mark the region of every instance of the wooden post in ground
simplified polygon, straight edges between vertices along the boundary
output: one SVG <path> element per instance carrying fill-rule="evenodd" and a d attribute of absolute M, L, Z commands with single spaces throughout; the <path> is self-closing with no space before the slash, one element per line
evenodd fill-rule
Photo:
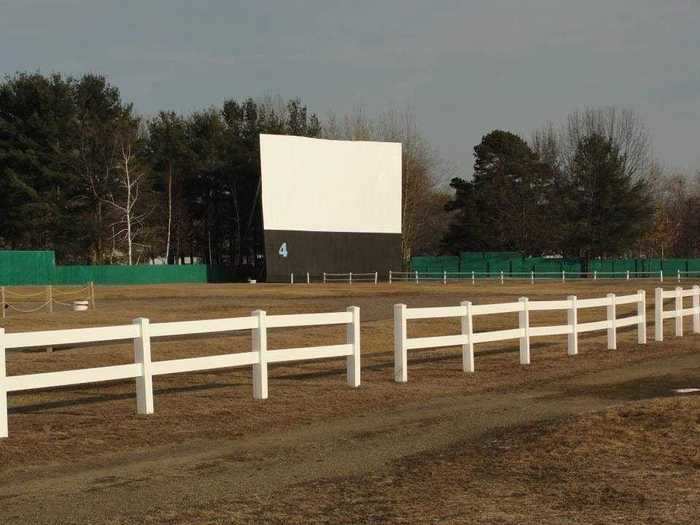
<path fill-rule="evenodd" d="M 95 296 L 95 292 L 94 283 L 92 280 L 90 283 L 90 300 L 92 309 L 94 310 L 96 309 Z"/>
<path fill-rule="evenodd" d="M 463 366 L 463 372 L 473 373 L 475 369 L 474 360 L 473 326 L 472 313 L 472 303 L 469 301 L 464 301 L 460 305 L 465 308 L 465 314 L 461 319 L 461 335 L 465 338 L 465 342 L 462 344 Z"/>
<path fill-rule="evenodd" d="M 133 324 L 138 326 L 138 335 L 134 340 L 134 362 L 141 365 L 141 375 L 136 380 L 137 414 L 151 414 L 154 412 L 153 391 L 151 363 L 151 353 L 150 330 L 149 319 L 145 318 L 138 318 L 133 320 Z"/>
<path fill-rule="evenodd" d="M 655 341 L 663 341 L 664 338 L 663 333 L 664 331 L 663 326 L 664 318 L 663 320 L 664 301 L 663 292 L 664 294 L 663 288 L 656 287 L 655 292 Z"/>
<path fill-rule="evenodd" d="M 394 381 L 400 383 L 407 383 L 407 348 L 406 350 L 407 336 L 406 304 L 396 304 L 394 307 Z"/>
<path fill-rule="evenodd" d="M 608 330 L 607 328 L 608 349 L 613 350 L 617 348 L 616 327 L 616 298 L 615 294 L 608 294 L 607 297 L 610 301 L 607 306 L 607 314 Z"/>
<path fill-rule="evenodd" d="M 518 300 L 523 304 L 523 308 L 519 313 L 519 327 L 523 332 L 520 338 L 520 365 L 530 365 L 530 349 L 529 326 L 529 316 L 528 297 L 522 297 Z"/>
<path fill-rule="evenodd" d="M 566 298 L 572 303 L 570 307 L 567 311 L 567 323 L 571 329 L 571 333 L 568 334 L 568 342 L 567 353 L 572 356 L 578 354 L 578 350 L 577 305 L 577 296 L 571 295 Z"/>
<path fill-rule="evenodd" d="M 693 333 L 700 333 L 700 286 L 696 285 L 693 288 L 692 304 L 693 306 Z"/>
<path fill-rule="evenodd" d="M 675 337 L 683 337 L 683 291 L 682 287 L 676 287 L 675 292 Z"/>
<path fill-rule="evenodd" d="M 647 338 L 646 307 L 646 292 L 643 290 L 639 290 L 638 292 L 640 299 L 638 303 L 637 311 L 637 315 L 640 319 L 638 325 L 638 344 L 647 344 Z"/>
<path fill-rule="evenodd" d="M 253 365 L 253 391 L 254 399 L 263 400 L 268 398 L 268 373 L 267 350 L 267 339 L 266 312 L 262 310 L 252 312 L 253 317 L 257 317 L 258 327 L 254 329 L 252 334 L 253 352 L 258 353 L 259 362 Z"/>
<path fill-rule="evenodd" d="M 6 376 L 6 368 L 5 337 L 4 328 L 0 327 L 0 438 L 8 438 L 8 417 L 7 394 L 7 390 L 5 382 Z"/>
<path fill-rule="evenodd" d="M 349 385 L 353 387 L 359 387 L 361 382 L 361 363 L 360 340 L 360 308 L 355 306 L 351 306 L 346 309 L 352 314 L 352 321 L 347 325 L 346 342 L 352 345 L 352 354 L 347 357 L 347 380 Z"/>

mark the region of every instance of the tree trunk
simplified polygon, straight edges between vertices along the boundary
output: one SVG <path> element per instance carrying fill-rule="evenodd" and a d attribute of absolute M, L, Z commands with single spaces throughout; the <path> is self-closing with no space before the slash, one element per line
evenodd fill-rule
<path fill-rule="evenodd" d="M 165 256 L 166 264 L 170 264 L 170 249 L 171 235 L 172 213 L 172 164 L 170 161 L 169 166 L 168 189 L 168 221 L 167 232 L 166 249 Z"/>

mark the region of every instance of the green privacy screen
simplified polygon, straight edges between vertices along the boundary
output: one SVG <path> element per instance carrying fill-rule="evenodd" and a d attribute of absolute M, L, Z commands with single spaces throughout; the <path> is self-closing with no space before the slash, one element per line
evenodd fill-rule
<path fill-rule="evenodd" d="M 57 285 L 84 284 L 91 281 L 97 284 L 119 284 L 123 285 L 136 284 L 195 283 L 220 282 L 230 282 L 233 276 L 229 270 L 221 266 L 193 265 L 136 265 L 132 266 L 110 265 L 76 265 L 56 266 L 53 251 L 0 251 L 0 285 L 7 286 L 32 285 L 43 285 L 50 284 Z"/>
<path fill-rule="evenodd" d="M 52 277 L 55 266 L 54 252 L 50 251 L 4 251 L 0 250 L 0 285 L 43 285 L 51 282 Z"/>
<path fill-rule="evenodd" d="M 526 277 L 531 271 L 540 276 L 560 275 L 564 270 L 569 277 L 577 277 L 586 272 L 596 272 L 601 276 L 623 274 L 628 271 L 636 277 L 657 276 L 661 271 L 670 276 L 679 272 L 697 272 L 700 276 L 700 259 L 598 259 L 589 261 L 587 266 L 585 260 L 536 257 L 524 257 L 514 252 L 463 252 L 458 256 L 434 256 L 413 257 L 411 263 L 411 271 L 417 271 L 421 274 L 428 273 L 474 273 L 478 276 L 498 276 L 502 271 L 505 276 L 519 276 Z"/>
<path fill-rule="evenodd" d="M 141 265 L 129 266 L 107 265 L 71 265 L 69 266 L 56 266 L 52 283 L 57 285 L 62 284 L 81 284 L 92 281 L 97 284 L 154 284 L 177 283 L 207 283 L 207 265 Z"/>

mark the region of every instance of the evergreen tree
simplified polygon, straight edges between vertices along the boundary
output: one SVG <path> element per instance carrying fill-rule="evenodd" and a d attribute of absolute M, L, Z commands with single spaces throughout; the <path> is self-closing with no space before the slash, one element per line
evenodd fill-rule
<path fill-rule="evenodd" d="M 554 242 L 548 224 L 551 216 L 554 173 L 548 166 L 540 161 L 538 157 L 520 137 L 509 132 L 497 130 L 486 135 L 474 149 L 474 172 L 472 180 L 453 179 L 450 186 L 456 190 L 455 198 L 447 206 L 448 211 L 456 211 L 444 241 L 444 246 L 448 251 L 471 250 L 496 250 L 519 251 L 529 254 L 539 254 L 552 246 Z"/>
<path fill-rule="evenodd" d="M 647 183 L 643 178 L 635 178 L 626 172 L 624 159 L 618 147 L 602 135 L 594 133 L 581 139 L 578 144 L 561 195 L 565 212 L 563 227 L 564 233 L 562 248 L 567 255 L 589 258 L 624 255 L 638 241 L 650 225 L 654 215 L 654 208 Z"/>

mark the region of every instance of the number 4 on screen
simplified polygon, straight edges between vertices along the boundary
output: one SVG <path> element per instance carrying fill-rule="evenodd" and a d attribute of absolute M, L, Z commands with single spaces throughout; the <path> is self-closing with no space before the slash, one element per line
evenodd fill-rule
<path fill-rule="evenodd" d="M 285 242 L 281 244 L 281 245 L 278 252 L 281 257 L 285 258 L 288 256 L 287 243 Z"/>

